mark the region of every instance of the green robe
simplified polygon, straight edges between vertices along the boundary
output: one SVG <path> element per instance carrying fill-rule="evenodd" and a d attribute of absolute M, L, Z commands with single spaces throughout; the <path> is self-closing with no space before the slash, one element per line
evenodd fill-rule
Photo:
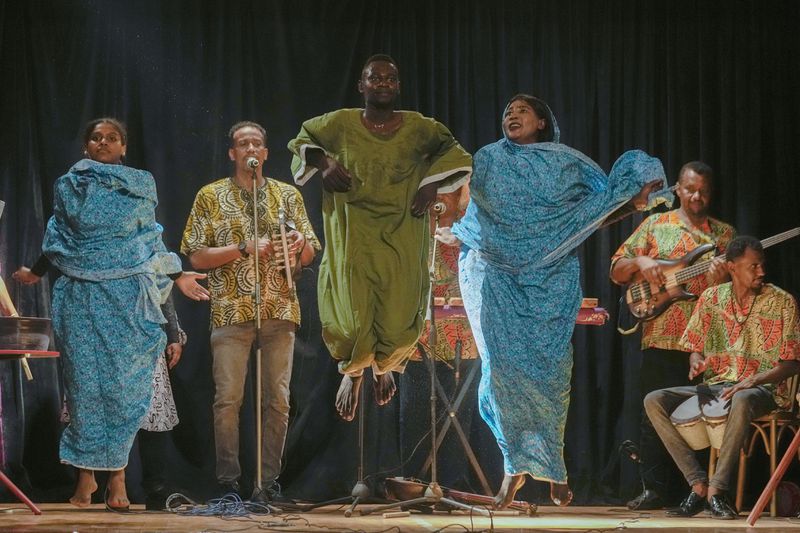
<path fill-rule="evenodd" d="M 318 170 L 305 164 L 305 150 L 310 147 L 320 148 L 346 168 L 353 177 L 351 190 L 343 193 L 323 192 L 323 216 L 326 245 L 321 264 L 318 285 L 318 300 L 324 340 L 343 373 L 358 375 L 369 365 L 378 374 L 401 369 L 413 352 L 423 327 L 429 288 L 427 264 L 430 233 L 427 215 L 417 219 L 409 211 L 415 194 L 422 185 L 438 181 L 440 192 L 451 192 L 465 183 L 471 170 L 471 157 L 458 143 L 445 126 L 416 112 L 403 111 L 403 125 L 391 135 L 374 135 L 360 121 L 361 109 L 343 109 L 305 121 L 297 137 L 288 144 L 294 155 L 292 170 L 297 184 L 302 185 Z"/>

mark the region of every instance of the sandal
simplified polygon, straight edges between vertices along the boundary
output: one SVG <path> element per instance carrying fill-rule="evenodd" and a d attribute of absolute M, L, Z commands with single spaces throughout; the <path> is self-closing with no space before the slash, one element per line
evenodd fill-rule
<path fill-rule="evenodd" d="M 559 484 L 551 483 L 550 496 L 552 501 L 555 505 L 560 507 L 564 507 L 568 506 L 571 502 L 573 498 L 573 493 L 566 484 L 563 485 Z M 566 487 L 567 492 L 566 496 L 563 500 L 554 494 L 554 489 L 557 487 Z"/>

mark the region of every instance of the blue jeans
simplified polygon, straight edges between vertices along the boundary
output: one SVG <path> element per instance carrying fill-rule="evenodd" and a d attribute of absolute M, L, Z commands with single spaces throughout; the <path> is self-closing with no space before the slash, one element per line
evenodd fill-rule
<path fill-rule="evenodd" d="M 213 359 L 213 377 L 215 384 L 215 397 L 213 407 L 216 450 L 216 477 L 220 483 L 232 483 L 238 481 L 241 471 L 238 454 L 239 450 L 239 419 L 250 352 L 255 338 L 254 322 L 248 322 L 214 328 L 211 334 L 211 344 Z M 262 373 L 262 485 L 268 487 L 280 474 L 282 456 L 288 427 L 290 386 L 296 325 L 289 321 L 268 319 L 261 322 Z"/>
<path fill-rule="evenodd" d="M 737 392 L 732 399 L 714 476 L 709 480 L 707 472 L 697 459 L 695 454 L 670 421 L 670 415 L 683 401 L 697 393 L 697 386 L 682 386 L 653 391 L 644 398 L 645 410 L 657 433 L 690 486 L 700 483 L 706 483 L 722 491 L 728 490 L 733 472 L 737 465 L 740 451 L 748 435 L 751 421 L 772 411 L 777 407 L 770 391 L 762 387 L 751 388 Z M 717 393 L 730 384 L 710 385 L 711 392 Z"/>

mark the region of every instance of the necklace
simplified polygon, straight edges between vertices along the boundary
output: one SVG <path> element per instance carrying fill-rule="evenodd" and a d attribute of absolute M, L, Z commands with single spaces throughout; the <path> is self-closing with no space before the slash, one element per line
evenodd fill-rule
<path fill-rule="evenodd" d="M 378 133 L 384 133 L 387 129 L 387 125 L 389 126 L 388 130 L 396 124 L 396 120 L 394 112 L 385 122 L 374 122 L 368 118 L 365 113 L 362 113 L 362 119 L 365 126 L 369 129 Z"/>
<path fill-rule="evenodd" d="M 749 307 L 747 307 L 746 312 L 740 315 L 738 308 L 743 308 L 743 306 L 739 305 L 737 299 L 734 294 L 733 299 L 733 310 L 734 318 L 739 325 L 743 325 L 749 317 L 754 306 L 757 295 L 754 295 Z"/>

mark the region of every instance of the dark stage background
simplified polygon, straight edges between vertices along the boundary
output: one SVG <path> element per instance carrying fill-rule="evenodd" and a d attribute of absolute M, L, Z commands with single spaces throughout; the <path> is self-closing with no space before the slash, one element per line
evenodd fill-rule
<path fill-rule="evenodd" d="M 590 155 L 607 171 L 623 151 L 639 147 L 662 159 L 671 184 L 683 162 L 701 158 L 719 173 L 713 213 L 748 234 L 764 237 L 798 225 L 800 124 L 800 3 L 764 1 L 412 1 L 398 2 L 344 1 L 40 1 L 0 1 L 0 198 L 8 202 L 0 226 L 0 265 L 22 314 L 49 317 L 49 283 L 28 289 L 10 281 L 10 272 L 38 257 L 44 226 L 51 210 L 53 181 L 82 155 L 80 133 L 86 120 L 107 114 L 124 120 L 130 129 L 128 164 L 152 171 L 159 187 L 158 213 L 167 246 L 176 251 L 196 190 L 229 172 L 226 132 L 233 122 L 249 118 L 265 125 L 269 133 L 268 175 L 290 182 L 290 155 L 285 147 L 305 119 L 337 108 L 361 105 L 355 86 L 364 59 L 372 53 L 387 52 L 398 60 L 402 81 L 402 106 L 442 120 L 470 152 L 499 138 L 502 107 L 511 94 L 530 91 L 549 102 L 561 125 L 562 141 Z M 622 439 L 637 438 L 640 411 L 638 338 L 621 339 L 611 326 L 576 328 L 575 361 L 565 454 L 577 503 L 618 502 L 638 491 L 638 478 L 632 464 L 618 459 L 617 448 Z M 356 476 L 355 424 L 338 421 L 332 403 L 340 376 L 321 342 L 315 290 L 316 264 L 304 275 L 300 289 L 304 321 L 298 336 L 292 385 L 292 416 L 282 483 L 289 494 L 312 499 L 348 494 Z M 72 490 L 73 473 L 58 463 L 60 388 L 56 361 L 34 361 L 35 382 L 23 383 L 17 362 L 0 362 L 7 469 L 37 500 L 65 500 Z M 212 396 L 207 307 L 178 297 L 178 311 L 191 340 L 172 378 L 182 424 L 174 431 L 170 465 L 175 483 L 202 497 L 213 487 Z M 401 415 L 399 400 L 386 407 L 367 409 L 367 471 L 372 482 L 394 473 L 411 451 L 401 444 L 401 419 L 424 425 L 428 408 Z M 642 218 L 638 215 L 594 235 L 582 248 L 585 295 L 598 297 L 615 317 L 619 290 L 608 281 L 609 256 Z M 798 295 L 797 241 L 768 252 L 770 280 Z M 469 435 L 495 489 L 502 475 L 502 461 L 491 436 L 476 414 Z M 314 226 L 321 236 L 319 183 L 302 190 Z M 139 498 L 137 453 L 133 451 L 129 474 L 131 495 Z M 546 485 L 530 482 L 520 496 L 544 501 Z M 463 470 L 447 474 L 459 487 L 479 487 Z M 416 380 L 404 379 L 403 387 L 424 387 L 425 373 L 416 369 Z M 441 452 L 451 460 L 464 454 L 455 442 Z M 245 460 L 252 466 L 253 445 L 244 443 Z M 756 474 L 751 489 L 758 492 L 765 476 Z M 246 429 L 252 428 L 252 415 L 245 415 Z"/>

